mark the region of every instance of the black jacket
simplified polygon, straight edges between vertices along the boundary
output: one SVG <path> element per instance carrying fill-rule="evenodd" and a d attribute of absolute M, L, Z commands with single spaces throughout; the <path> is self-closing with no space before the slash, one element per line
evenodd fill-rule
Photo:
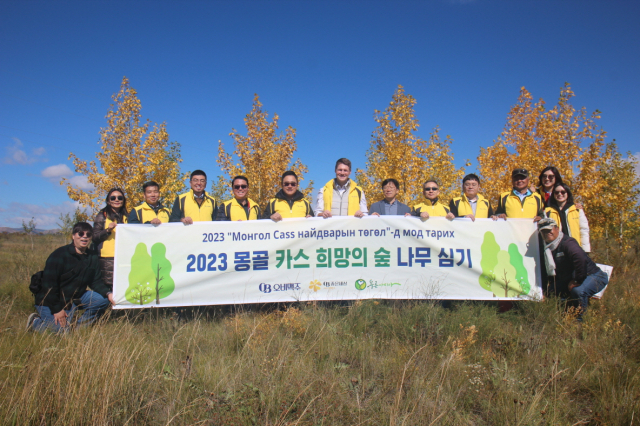
<path fill-rule="evenodd" d="M 553 258 L 556 265 L 556 289 L 561 291 L 568 288 L 568 283 L 573 280 L 580 285 L 588 276 L 601 271 L 598 267 L 584 251 L 575 239 L 563 233 L 563 237 L 556 250 L 552 251 Z"/>
<path fill-rule="evenodd" d="M 64 309 L 70 309 L 74 299 L 79 299 L 87 290 L 87 286 L 107 299 L 107 295 L 111 290 L 103 283 L 101 269 L 99 263 L 99 257 L 96 251 L 88 249 L 86 253 L 82 255 L 77 253 L 73 244 L 57 248 L 47 259 L 44 270 L 41 289 L 35 296 L 35 304 L 49 307 L 53 315 Z"/>

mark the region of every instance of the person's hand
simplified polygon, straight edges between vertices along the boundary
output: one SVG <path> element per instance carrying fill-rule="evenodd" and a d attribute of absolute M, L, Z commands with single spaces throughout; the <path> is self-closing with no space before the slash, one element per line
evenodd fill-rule
<path fill-rule="evenodd" d="M 473 221 L 475 221 L 475 218 L 474 214 L 468 214 L 463 217 L 468 218 L 469 218 Z"/>
<path fill-rule="evenodd" d="M 421 212 L 420 215 L 421 220 L 426 221 L 428 218 L 429 220 L 429 214 L 426 212 Z"/>
<path fill-rule="evenodd" d="M 405 213 L 404 217 L 408 217 L 411 216 L 411 213 Z"/>
<path fill-rule="evenodd" d="M 111 230 L 116 227 L 117 223 L 116 222 L 112 222 L 109 224 L 107 229 L 110 230 Z"/>
<path fill-rule="evenodd" d="M 150 222 L 152 225 L 157 226 L 161 224 L 162 223 L 159 218 L 155 218 L 150 221 Z"/>
<path fill-rule="evenodd" d="M 498 219 L 502 219 L 506 221 L 507 219 L 506 214 L 497 214 L 499 215 L 495 215 L 491 216 L 491 219 L 495 221 Z"/>
<path fill-rule="evenodd" d="M 454 219 L 455 219 L 455 215 L 453 213 L 449 212 L 445 217 L 447 217 L 445 218 L 451 221 Z"/>
<path fill-rule="evenodd" d="M 376 212 L 372 213 L 371 212 L 371 216 L 381 217 L 380 216 L 380 214 Z"/>
<path fill-rule="evenodd" d="M 575 205 L 576 209 L 580 210 L 584 210 L 584 207 L 582 203 L 575 203 Z"/>
<path fill-rule="evenodd" d="M 535 218 L 534 216 L 533 222 L 536 223 L 542 219 L 540 216 L 536 216 Z"/>
<path fill-rule="evenodd" d="M 60 326 L 61 327 L 66 327 L 67 325 L 67 314 L 65 310 L 64 309 L 59 312 L 53 315 L 54 317 L 54 323 Z"/>
<path fill-rule="evenodd" d="M 314 216 L 308 215 L 306 215 L 305 218 L 310 218 Z"/>
<path fill-rule="evenodd" d="M 282 215 L 281 217 L 280 213 L 277 212 L 273 214 L 269 217 L 275 222 L 277 222 L 282 220 Z"/>
<path fill-rule="evenodd" d="M 327 218 L 331 218 L 332 216 L 332 214 L 330 210 L 325 210 L 319 214 L 320 217 Z"/>
<path fill-rule="evenodd" d="M 355 212 L 354 217 L 358 218 L 362 218 L 364 215 L 364 213 L 363 213 L 359 210 Z"/>
<path fill-rule="evenodd" d="M 194 223 L 193 222 L 192 218 L 188 217 L 184 217 L 186 218 L 181 219 L 181 222 L 186 225 L 190 225 Z"/>
<path fill-rule="evenodd" d="M 569 282 L 568 286 L 568 290 L 570 291 L 574 288 L 579 286 L 579 284 L 573 280 Z"/>
<path fill-rule="evenodd" d="M 532 193 L 534 193 L 538 190 L 537 189 L 533 183 L 531 183 L 529 188 Z"/>
<path fill-rule="evenodd" d="M 108 296 L 108 299 L 114 307 L 116 304 L 116 302 L 114 298 L 113 293 L 110 293 L 106 296 Z"/>

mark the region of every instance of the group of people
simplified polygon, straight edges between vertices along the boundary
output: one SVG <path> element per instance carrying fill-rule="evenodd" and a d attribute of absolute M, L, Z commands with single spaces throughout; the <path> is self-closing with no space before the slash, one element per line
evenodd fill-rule
<path fill-rule="evenodd" d="M 501 193 L 495 211 L 489 200 L 479 193 L 481 185 L 478 175 L 468 174 L 462 179 L 462 194 L 446 204 L 441 201 L 438 179 L 430 178 L 423 185 L 424 201 L 410 208 L 396 199 L 401 185 L 392 177 L 381 182 L 384 198 L 368 207 L 364 191 L 351 178 L 351 161 L 341 157 L 335 164 L 335 177 L 327 182 L 316 194 L 315 211 L 299 189 L 298 177 L 294 171 L 286 171 L 281 178 L 281 188 L 262 210 L 258 204 L 248 197 L 250 185 L 248 177 L 236 176 L 231 180 L 232 199 L 221 203 L 206 192 L 207 178 L 205 171 L 197 170 L 190 174 L 190 190 L 176 197 L 170 209 L 161 204 L 160 184 L 150 181 L 143 184 L 144 203 L 129 210 L 124 191 L 119 188 L 111 189 L 107 194 L 105 207 L 96 214 L 93 227 L 84 221 L 75 225 L 71 244 L 58 249 L 47 259 L 40 291 L 35 296 L 37 313 L 30 315 L 28 329 L 61 331 L 66 329 L 76 309 L 81 306 L 85 311 L 78 321 L 79 325 L 92 323 L 113 301 L 112 293 L 116 231 L 118 224 L 151 224 L 156 226 L 170 222 L 181 222 L 186 225 L 201 221 L 238 221 L 264 219 L 279 221 L 286 218 L 349 216 L 356 217 L 390 215 L 415 216 L 425 221 L 432 217 L 461 218 L 490 218 L 494 220 L 513 218 L 528 218 L 537 222 L 544 242 L 545 277 L 555 277 L 549 288 L 553 293 L 578 299 L 584 312 L 587 306 L 582 302 L 605 285 L 598 268 L 585 253 L 590 251 L 588 222 L 581 205 L 574 202 L 571 191 L 555 167 L 547 167 L 540 173 L 538 189 L 531 186 L 531 177 L 527 169 L 519 168 L 512 171 L 512 190 Z M 594 273 L 598 275 L 597 285 L 593 284 Z"/>

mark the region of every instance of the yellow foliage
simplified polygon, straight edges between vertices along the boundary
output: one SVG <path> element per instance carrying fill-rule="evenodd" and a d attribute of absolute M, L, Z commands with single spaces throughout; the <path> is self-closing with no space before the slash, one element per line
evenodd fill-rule
<path fill-rule="evenodd" d="M 383 112 L 376 110 L 373 118 L 378 124 L 373 133 L 370 148 L 367 153 L 367 170 L 357 169 L 357 180 L 372 203 L 383 197 L 381 186 L 382 181 L 388 178 L 396 178 L 400 184 L 398 201 L 411 205 L 422 200 L 422 184 L 429 178 L 436 178 L 440 186 L 442 199 L 446 201 L 458 193 L 464 170 L 455 168 L 451 151 L 452 138 L 448 136 L 442 141 L 437 126 L 426 141 L 415 135 L 419 125 L 414 112 L 416 101 L 411 95 L 405 94 L 403 87 L 399 85 L 387 109 Z"/>
<path fill-rule="evenodd" d="M 181 176 L 179 165 L 180 161 L 180 145 L 176 142 L 170 142 L 165 123 L 157 124 L 149 131 L 151 124 L 149 120 L 141 125 L 141 102 L 136 96 L 137 92 L 129 84 L 128 80 L 125 76 L 122 81 L 120 91 L 112 96 L 114 102 L 106 115 L 108 126 L 100 130 L 100 139 L 101 151 L 96 153 L 96 161 L 86 162 L 71 152 L 69 157 L 75 165 L 75 171 L 87 177 L 88 182 L 92 184 L 95 189 L 86 191 L 73 186 L 63 178 L 60 185 L 66 185 L 69 197 L 95 213 L 104 206 L 104 199 L 110 188 L 119 187 L 125 191 L 129 209 L 143 202 L 142 185 L 145 181 L 154 180 L 159 184 L 164 200 L 173 201 L 176 195 L 182 191 L 188 175 Z"/>
<path fill-rule="evenodd" d="M 530 93 L 522 86 L 518 102 L 510 109 L 505 127 L 500 136 L 493 146 L 482 148 L 478 160 L 482 183 L 482 192 L 496 205 L 500 193 L 511 189 L 511 171 L 516 168 L 527 168 L 532 176 L 532 183 L 538 184 L 537 177 L 541 170 L 548 166 L 555 166 L 560 172 L 564 181 L 571 186 L 573 193 L 585 204 L 599 191 L 593 180 L 606 133 L 596 127 L 596 120 L 600 118 L 598 110 L 589 115 L 584 107 L 577 112 L 569 102 L 574 95 L 569 85 L 565 84 L 561 90 L 558 104 L 548 111 L 545 107 L 545 102 L 541 99 L 534 104 Z"/>
<path fill-rule="evenodd" d="M 235 146 L 233 154 L 239 160 L 235 165 L 232 156 L 224 151 L 223 143 L 219 140 L 219 152 L 217 162 L 224 173 L 229 177 L 229 182 L 234 176 L 243 175 L 249 179 L 249 197 L 258 203 L 263 210 L 269 201 L 281 189 L 281 174 L 288 170 L 293 170 L 297 175 L 300 182 L 304 179 L 303 174 L 308 171 L 307 167 L 298 160 L 291 164 L 293 155 L 297 148 L 297 144 L 295 140 L 296 132 L 294 128 L 288 127 L 284 134 L 277 134 L 279 116 L 275 113 L 272 122 L 267 121 L 268 113 L 263 110 L 257 93 L 253 101 L 253 108 L 244 120 L 247 130 L 247 136 L 243 136 L 233 129 L 229 135 L 234 138 Z M 306 196 L 310 195 L 312 182 L 310 182 L 307 188 L 301 191 Z"/>

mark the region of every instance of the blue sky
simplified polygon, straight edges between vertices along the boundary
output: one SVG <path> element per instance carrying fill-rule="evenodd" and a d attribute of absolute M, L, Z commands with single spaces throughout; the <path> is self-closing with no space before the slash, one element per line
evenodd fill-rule
<path fill-rule="evenodd" d="M 415 112 L 421 124 L 418 134 L 426 139 L 435 125 L 451 136 L 457 165 L 471 158 L 474 172 L 479 148 L 493 144 L 504 126 L 507 113 L 522 86 L 553 105 L 564 82 L 570 82 L 576 95 L 573 106 L 602 111 L 601 125 L 622 151 L 640 152 L 640 82 L 637 75 L 640 67 L 640 2 L 575 0 L 551 1 L 426 0 L 422 1 L 57 1 L 4 0 L 0 6 L 0 226 L 20 227 L 21 221 L 35 217 L 39 228 L 55 228 L 58 215 L 75 208 L 58 182 L 63 174 L 82 186 L 83 179 L 72 172 L 69 151 L 86 160 L 95 158 L 100 128 L 106 125 L 105 115 L 123 76 L 127 76 L 143 104 L 142 115 L 154 122 L 166 122 L 170 138 L 182 144 L 183 171 L 203 168 L 211 178 L 219 174 L 216 157 L 218 139 L 232 150 L 231 129 L 244 130 L 243 117 L 250 111 L 254 92 L 258 94 L 265 109 L 280 116 L 281 129 L 291 126 L 297 129 L 298 156 L 309 168 L 308 177 L 320 185 L 333 176 L 334 161 L 343 156 L 351 159 L 355 168 L 363 168 L 374 122 L 374 109 L 385 109 L 399 83 L 418 101 Z"/>

